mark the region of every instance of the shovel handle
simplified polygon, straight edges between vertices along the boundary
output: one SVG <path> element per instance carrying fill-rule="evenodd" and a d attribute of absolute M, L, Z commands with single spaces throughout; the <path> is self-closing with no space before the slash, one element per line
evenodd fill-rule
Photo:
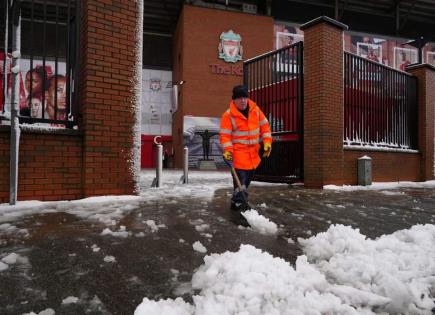
<path fill-rule="evenodd" d="M 239 189 L 242 190 L 242 186 L 239 178 L 232 162 L 233 161 L 226 160 L 224 157 L 224 160 L 227 165 L 230 169 L 234 179 L 235 179 L 236 184 Z"/>
<path fill-rule="evenodd" d="M 231 172 L 236 182 L 237 187 L 242 191 L 242 186 L 240 180 L 234 167 L 232 165 L 231 170 Z"/>

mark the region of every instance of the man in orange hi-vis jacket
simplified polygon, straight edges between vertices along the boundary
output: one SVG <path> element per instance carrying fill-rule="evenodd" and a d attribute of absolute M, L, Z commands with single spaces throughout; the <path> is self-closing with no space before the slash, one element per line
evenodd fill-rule
<path fill-rule="evenodd" d="M 233 161 L 234 167 L 242 185 L 242 191 L 240 191 L 234 180 L 234 191 L 231 200 L 231 209 L 244 211 L 249 209 L 241 209 L 246 205 L 247 191 L 255 170 L 261 162 L 259 154 L 260 143 L 263 142 L 263 157 L 270 157 L 272 146 L 272 138 L 269 123 L 267 119 L 256 103 L 248 98 L 248 91 L 245 86 L 238 85 L 233 88 L 232 95 L 232 99 L 229 109 L 223 113 L 221 120 L 220 131 L 220 142 L 223 148 L 223 158 L 229 161 Z"/>

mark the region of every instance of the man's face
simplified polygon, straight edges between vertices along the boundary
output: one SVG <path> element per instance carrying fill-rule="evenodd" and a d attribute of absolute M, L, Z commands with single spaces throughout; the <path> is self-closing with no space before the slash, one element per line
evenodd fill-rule
<path fill-rule="evenodd" d="M 235 98 L 234 102 L 237 108 L 237 109 L 241 110 L 245 110 L 247 106 L 248 102 L 248 98 L 245 97 L 241 97 L 236 99 Z"/>
<path fill-rule="evenodd" d="M 56 91 L 55 80 L 52 80 L 48 90 L 48 95 L 47 100 L 50 107 L 51 105 L 54 109 L 55 103 L 55 97 L 57 96 L 57 109 L 60 110 L 65 110 L 66 108 L 66 90 L 65 79 L 59 78 L 58 77 L 57 84 L 57 93 L 56 95 Z"/>

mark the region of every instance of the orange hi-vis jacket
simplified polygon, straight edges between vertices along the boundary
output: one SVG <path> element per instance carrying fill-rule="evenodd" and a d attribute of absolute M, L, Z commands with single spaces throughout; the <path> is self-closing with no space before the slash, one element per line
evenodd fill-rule
<path fill-rule="evenodd" d="M 269 123 L 267 119 L 256 103 L 249 99 L 248 101 L 249 111 L 248 119 L 239 111 L 232 100 L 229 109 L 222 115 L 220 129 L 220 142 L 224 151 L 232 152 L 234 169 L 252 170 L 257 168 L 261 160 L 259 156 L 260 141 L 272 143 L 272 138 Z"/>

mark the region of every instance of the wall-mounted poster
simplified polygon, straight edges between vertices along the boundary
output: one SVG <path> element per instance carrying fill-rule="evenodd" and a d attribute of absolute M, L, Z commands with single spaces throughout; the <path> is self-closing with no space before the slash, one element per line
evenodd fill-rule
<path fill-rule="evenodd" d="M 386 49 L 387 42 L 386 39 L 375 37 L 370 36 L 350 35 L 345 33 L 344 39 L 344 43 L 345 49 L 362 57 L 380 63 L 387 65 L 389 64 L 388 55 Z"/>
<path fill-rule="evenodd" d="M 435 52 L 427 52 L 427 63 L 431 64 L 431 65 L 435 66 Z"/>
<path fill-rule="evenodd" d="M 173 94 L 172 71 L 168 71 L 144 69 L 142 87 L 143 94 L 141 116 L 141 133 L 145 135 L 172 135 L 172 124 Z"/>
<path fill-rule="evenodd" d="M 71 115 L 67 112 L 66 103 L 66 80 L 65 76 L 66 70 L 66 63 L 63 61 L 56 62 L 52 60 L 31 59 L 22 58 L 20 62 L 19 83 L 20 81 L 19 96 L 19 112 L 21 116 L 37 118 L 43 118 L 57 120 L 65 120 Z M 9 116 L 11 99 L 12 85 L 11 58 L 10 53 L 6 59 L 6 66 L 4 66 L 5 55 L 0 51 L 0 85 L 2 89 L 0 100 L 0 111 L 5 116 Z M 7 71 L 7 83 L 4 82 L 5 71 Z"/>
<path fill-rule="evenodd" d="M 291 26 L 283 24 L 275 24 L 274 27 L 274 35 L 275 49 L 279 49 L 296 43 L 302 41 L 304 37 L 302 32 L 299 28 L 295 26 Z"/>
<path fill-rule="evenodd" d="M 346 32 L 344 35 L 344 48 L 345 50 L 363 57 L 383 64 L 399 70 L 405 71 L 407 65 L 418 62 L 418 50 L 414 47 L 408 44 L 409 40 L 401 38 L 382 38 L 368 34 Z M 430 64 L 428 53 L 435 51 L 433 43 L 428 43 L 423 49 L 423 54 Z"/>
<path fill-rule="evenodd" d="M 435 43 L 429 43 L 426 55 L 426 61 L 427 63 L 432 65 L 435 66 Z"/>
<path fill-rule="evenodd" d="M 378 44 L 362 43 L 358 42 L 357 45 L 357 55 L 379 63 L 383 60 L 382 57 L 382 46 Z"/>
<path fill-rule="evenodd" d="M 404 71 L 406 70 L 406 66 L 417 62 L 418 58 L 418 53 L 417 49 L 406 48 L 394 47 L 394 67 L 397 69 Z"/>
<path fill-rule="evenodd" d="M 274 35 L 275 49 L 280 49 L 289 46 L 304 40 L 303 32 L 297 27 L 284 24 L 274 24 Z M 298 73 L 297 64 L 297 57 L 298 50 L 293 48 L 281 52 L 276 60 L 276 64 L 275 65 L 277 72 L 288 73 Z"/>
<path fill-rule="evenodd" d="M 200 117 L 185 115 L 183 123 L 183 129 L 184 145 L 188 147 L 189 151 L 189 167 L 198 168 L 201 160 L 213 160 L 218 168 L 225 167 L 225 163 L 222 157 L 222 148 L 219 141 L 220 118 L 212 117 Z"/>

